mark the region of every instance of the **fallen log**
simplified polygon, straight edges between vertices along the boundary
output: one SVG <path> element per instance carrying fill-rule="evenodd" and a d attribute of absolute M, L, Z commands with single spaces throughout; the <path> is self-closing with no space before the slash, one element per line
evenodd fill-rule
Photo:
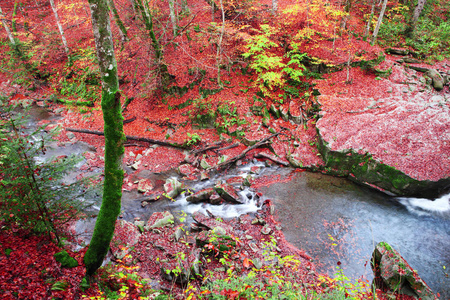
<path fill-rule="evenodd" d="M 257 153 L 259 154 L 255 155 L 255 158 L 266 158 L 273 161 L 274 162 L 284 166 L 289 166 L 289 163 L 276 158 L 276 157 L 273 156 L 265 153 Z"/>
<path fill-rule="evenodd" d="M 184 149 L 188 148 L 188 147 L 182 144 L 181 145 L 174 142 L 167 142 L 159 140 L 148 138 L 143 137 L 131 136 L 125 135 L 126 139 L 129 140 L 152 143 L 152 144 L 156 144 L 164 146 L 177 148 Z M 104 132 L 100 131 L 83 129 L 67 128 L 64 129 L 67 131 L 82 133 L 91 134 L 102 136 L 104 136 Z"/>
<path fill-rule="evenodd" d="M 248 152 L 259 147 L 269 144 L 269 140 L 276 136 L 277 136 L 281 133 L 275 133 L 270 136 L 263 139 L 252 146 L 246 149 L 240 154 L 230 159 L 218 164 L 217 165 L 210 168 L 209 169 L 209 170 L 213 169 L 217 169 L 235 162 L 245 157 Z"/>

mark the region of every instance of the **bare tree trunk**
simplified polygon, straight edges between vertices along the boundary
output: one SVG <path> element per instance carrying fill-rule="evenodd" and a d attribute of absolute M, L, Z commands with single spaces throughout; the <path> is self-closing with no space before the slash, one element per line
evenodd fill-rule
<path fill-rule="evenodd" d="M 388 0 L 384 0 L 377 23 L 376 27 L 373 34 L 371 44 L 372 42 L 372 46 L 375 43 L 380 27 L 381 26 L 384 15 L 386 9 L 387 3 Z"/>
<path fill-rule="evenodd" d="M 50 0 L 50 2 L 56 21 L 61 37 L 62 41 L 66 54 L 69 58 L 70 55 L 70 52 L 68 46 L 67 41 L 65 37 L 63 29 L 60 22 L 59 16 L 57 12 L 57 9 L 55 5 L 54 0 Z"/>
<path fill-rule="evenodd" d="M 275 14 L 277 13 L 278 9 L 278 0 L 272 0 L 272 13 Z"/>
<path fill-rule="evenodd" d="M 410 28 L 409 30 L 412 34 L 415 30 L 415 28 L 418 20 L 423 9 L 425 4 L 426 4 L 426 0 L 418 0 L 418 4 L 415 9 L 414 12 L 411 22 Z"/>
<path fill-rule="evenodd" d="M 169 4 L 169 12 L 172 25 L 173 29 L 173 32 L 174 38 L 177 34 L 177 24 L 176 19 L 174 5 L 174 1 L 176 0 L 168 0 Z"/>
<path fill-rule="evenodd" d="M 115 5 L 114 0 L 107 0 L 108 5 L 113 14 L 114 18 L 116 23 L 119 28 L 119 31 L 121 36 L 122 44 L 128 40 L 127 31 L 119 15 Z"/>
<path fill-rule="evenodd" d="M 223 2 L 224 1 L 220 0 L 220 4 L 222 15 L 222 24 L 221 31 L 217 47 L 217 53 L 216 60 L 217 58 L 218 77 L 217 76 L 218 83 L 221 87 L 222 85 L 222 83 L 220 77 L 220 63 L 221 51 L 222 51 L 221 47 L 223 38 L 225 22 L 225 15 L 223 6 Z"/>
<path fill-rule="evenodd" d="M 0 6 L 0 17 L 3 25 L 7 33 L 9 39 L 12 45 L 15 47 L 17 46 L 14 38 L 9 28 L 5 19 L 5 17 L 1 8 Z"/>
<path fill-rule="evenodd" d="M 102 263 L 109 249 L 109 246 L 115 230 L 115 224 L 121 208 L 122 187 L 124 175 L 122 164 L 124 152 L 124 146 L 125 136 L 123 130 L 123 118 L 121 112 L 120 96 L 117 72 L 117 65 L 115 57 L 108 6 L 106 0 L 89 0 L 92 18 L 92 23 L 97 53 L 98 61 L 102 78 L 102 96 L 101 105 L 104 119 L 105 155 L 104 186 L 102 204 L 96 222 L 92 238 L 88 249 L 84 257 L 84 261 L 86 268 L 86 274 L 89 276 L 95 273 Z"/>
<path fill-rule="evenodd" d="M 370 31 L 370 25 L 373 19 L 374 14 L 374 10 L 376 2 L 376 0 L 372 0 L 371 12 L 369 18 L 367 22 L 367 24 L 365 32 L 364 37 L 367 37 L 369 35 Z"/>

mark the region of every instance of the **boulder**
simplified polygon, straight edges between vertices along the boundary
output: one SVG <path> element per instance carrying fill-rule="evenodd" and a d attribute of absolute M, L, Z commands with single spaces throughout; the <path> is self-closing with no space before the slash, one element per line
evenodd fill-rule
<path fill-rule="evenodd" d="M 164 190 L 166 193 L 167 197 L 171 198 L 175 198 L 176 197 L 183 191 L 185 187 L 183 183 L 179 182 L 176 178 L 168 178 L 165 183 L 164 186 Z"/>
<path fill-rule="evenodd" d="M 124 220 L 117 220 L 116 222 L 114 234 L 113 238 L 110 244 L 110 248 L 112 253 L 117 259 L 121 259 L 125 257 L 131 250 L 132 246 L 134 246 L 138 241 L 140 236 L 140 232 L 138 228 L 133 224 Z"/>
<path fill-rule="evenodd" d="M 153 185 L 151 181 L 152 180 L 146 179 L 141 179 L 140 181 L 139 179 L 137 190 L 138 188 L 138 192 L 142 193 L 146 193 L 152 190 L 153 189 Z"/>
<path fill-rule="evenodd" d="M 149 219 L 146 226 L 148 230 L 149 229 L 160 228 L 174 223 L 174 217 L 170 212 L 166 211 L 164 212 L 157 212 L 153 213 L 151 217 Z"/>
<path fill-rule="evenodd" d="M 188 196 L 186 199 L 186 201 L 193 203 L 205 202 L 209 202 L 210 198 L 215 192 L 213 188 L 209 188 L 197 192 L 192 195 Z"/>
<path fill-rule="evenodd" d="M 386 242 L 381 242 L 376 246 L 372 256 L 372 269 L 375 277 L 374 282 L 377 288 L 384 287 L 391 291 L 397 292 L 397 293 L 414 297 L 416 299 L 428 300 L 437 299 L 430 288 L 419 276 L 415 270 L 413 270 L 402 256 Z"/>
<path fill-rule="evenodd" d="M 444 80 L 440 74 L 435 69 L 431 69 L 427 71 L 426 74 L 428 76 L 432 79 L 432 84 L 433 86 L 437 91 L 441 91 L 443 89 L 444 85 Z"/>
<path fill-rule="evenodd" d="M 225 200 L 231 202 L 241 204 L 243 203 L 232 186 L 230 184 L 224 183 L 219 183 L 214 186 L 214 190 Z"/>

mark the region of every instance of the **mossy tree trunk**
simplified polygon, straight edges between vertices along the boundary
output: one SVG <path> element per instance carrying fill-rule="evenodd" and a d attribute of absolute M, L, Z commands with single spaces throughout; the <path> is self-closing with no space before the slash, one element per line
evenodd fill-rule
<path fill-rule="evenodd" d="M 161 81 L 161 86 L 163 87 L 167 86 L 170 82 L 170 75 L 168 71 L 167 65 L 163 62 L 163 51 L 161 45 L 159 41 L 156 37 L 153 26 L 153 19 L 152 15 L 149 11 L 148 7 L 148 3 L 142 3 L 142 0 L 134 0 L 136 8 L 140 11 L 145 25 L 152 43 L 154 49 L 155 55 L 155 60 L 159 73 Z"/>
<path fill-rule="evenodd" d="M 89 248 L 84 257 L 84 262 L 86 267 L 87 275 L 92 275 L 101 265 L 109 249 L 109 245 L 114 233 L 115 225 L 116 220 L 120 212 L 121 205 L 122 187 L 124 175 L 122 167 L 122 163 L 124 152 L 124 145 L 125 137 L 123 131 L 123 118 L 121 112 L 120 96 L 117 72 L 117 65 L 115 57 L 110 23 L 108 6 L 105 0 L 89 0 L 92 18 L 92 23 L 96 46 L 99 65 L 102 76 L 102 99 L 101 103 L 104 121 L 105 151 L 105 174 L 103 198 L 101 208 L 95 226 L 91 242 Z"/>
<path fill-rule="evenodd" d="M 115 5 L 114 0 L 107 0 L 109 6 L 112 12 L 116 23 L 119 28 L 120 33 L 122 40 L 122 44 L 128 41 L 127 31 L 119 15 Z"/>

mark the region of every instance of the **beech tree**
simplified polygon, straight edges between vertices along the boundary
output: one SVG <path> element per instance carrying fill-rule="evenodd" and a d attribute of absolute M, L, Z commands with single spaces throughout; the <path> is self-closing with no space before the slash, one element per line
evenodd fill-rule
<path fill-rule="evenodd" d="M 64 31 L 60 22 L 60 21 L 56 6 L 54 2 L 54 0 L 50 0 L 50 3 L 55 17 L 56 21 L 61 37 L 64 48 L 67 56 L 69 57 L 70 55 L 70 53 L 66 38 L 65 39 Z"/>
<path fill-rule="evenodd" d="M 423 10 L 426 3 L 426 0 L 418 0 L 418 3 L 415 9 L 411 19 L 410 24 L 407 28 L 406 33 L 411 36 L 414 31 L 418 20 L 422 11 Z"/>
<path fill-rule="evenodd" d="M 125 136 L 123 130 L 123 118 L 121 112 L 121 108 L 119 86 L 117 72 L 117 65 L 115 57 L 108 6 L 106 0 L 89 0 L 92 19 L 92 24 L 97 52 L 98 61 L 102 78 L 102 97 L 101 104 L 104 122 L 105 152 L 104 189 L 102 203 L 97 219 L 89 248 L 84 257 L 87 275 L 92 275 L 101 265 L 109 249 L 109 245 L 114 233 L 115 225 L 116 220 L 120 212 L 121 205 L 122 187 L 124 175 L 122 167 L 122 163 L 124 152 L 124 146 Z"/>
<path fill-rule="evenodd" d="M 1 8 L 0 6 L 0 17 L 3 25 L 7 33 L 9 39 L 11 43 L 14 48 L 16 47 L 16 43 L 13 35 L 12 34 L 11 30 L 9 28 L 5 19 L 5 17 Z"/>
<path fill-rule="evenodd" d="M 379 15 L 377 23 L 373 33 L 372 40 L 372 44 L 374 44 L 376 40 L 380 27 L 381 26 L 384 15 L 386 9 L 387 3 L 388 0 L 384 0 L 381 11 L 380 10 L 380 15 Z"/>

